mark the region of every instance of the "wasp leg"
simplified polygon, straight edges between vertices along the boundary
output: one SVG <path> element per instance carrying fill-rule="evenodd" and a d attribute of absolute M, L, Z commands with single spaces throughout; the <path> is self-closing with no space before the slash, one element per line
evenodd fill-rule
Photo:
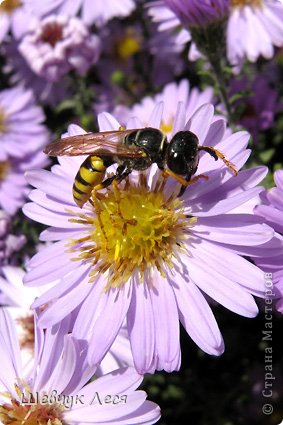
<path fill-rule="evenodd" d="M 102 189 L 109 187 L 112 183 L 113 182 L 117 180 L 119 182 L 125 178 L 131 171 L 126 170 L 126 172 L 124 172 L 125 168 L 125 166 L 121 165 L 120 167 L 119 165 L 116 171 L 116 174 L 106 179 L 97 185 L 93 188 L 93 192 L 96 192 Z"/>
<path fill-rule="evenodd" d="M 198 175 L 191 178 L 191 175 L 190 175 L 185 178 L 182 177 L 172 172 L 171 170 L 165 169 L 163 172 L 164 177 L 172 176 L 170 177 L 172 177 L 180 183 L 181 183 L 182 186 L 178 195 L 178 196 L 182 196 L 188 186 L 196 182 L 200 179 L 202 178 L 208 180 L 209 177 L 205 175 Z"/>
<path fill-rule="evenodd" d="M 176 180 L 183 185 L 187 185 L 188 181 L 187 183 L 186 179 L 176 174 L 170 170 L 168 169 L 164 169 L 162 173 L 165 178 L 169 176 L 174 178 Z"/>
<path fill-rule="evenodd" d="M 190 176 L 184 178 L 174 173 L 170 170 L 167 169 L 163 171 L 164 178 L 165 177 L 170 176 L 172 177 L 184 186 L 186 187 L 191 184 L 195 183 L 197 181 L 201 178 L 208 179 L 208 176 L 204 175 L 200 175 L 196 176 L 191 179 Z"/>
<path fill-rule="evenodd" d="M 185 182 L 182 186 L 178 195 L 178 197 L 182 196 L 184 193 L 187 187 L 188 186 L 195 183 L 200 179 L 203 179 L 208 180 L 209 178 L 208 176 L 201 174 L 196 176 L 195 176 L 192 178 L 191 179 L 189 175 L 188 178 L 188 180 L 185 180 Z"/>
<path fill-rule="evenodd" d="M 218 160 L 219 157 L 227 166 L 227 167 L 231 169 L 235 175 L 235 177 L 238 173 L 238 172 L 235 168 L 234 164 L 227 160 L 223 154 L 219 151 L 209 146 L 199 146 L 198 149 L 200 151 L 202 150 L 208 153 L 216 160 Z"/>

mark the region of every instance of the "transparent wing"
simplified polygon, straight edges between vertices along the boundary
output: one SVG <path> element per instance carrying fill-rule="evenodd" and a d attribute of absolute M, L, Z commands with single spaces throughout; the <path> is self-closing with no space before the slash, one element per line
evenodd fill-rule
<path fill-rule="evenodd" d="M 145 153 L 141 149 L 134 145 L 125 145 L 124 140 L 125 136 L 137 130 L 130 129 L 132 130 L 112 131 L 93 133 L 84 133 L 86 134 L 72 136 L 60 139 L 47 145 L 43 152 L 50 156 L 62 156 L 95 155 L 95 154 L 107 156 L 114 156 L 112 155 L 130 157 L 144 157 Z"/>

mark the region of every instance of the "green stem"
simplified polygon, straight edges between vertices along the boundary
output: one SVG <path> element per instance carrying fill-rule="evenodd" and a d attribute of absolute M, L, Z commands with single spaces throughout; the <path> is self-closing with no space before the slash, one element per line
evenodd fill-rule
<path fill-rule="evenodd" d="M 232 113 L 230 104 L 226 89 L 228 84 L 228 81 L 223 71 L 223 62 L 219 57 L 211 55 L 207 55 L 207 58 L 211 66 L 212 71 L 214 75 L 214 78 L 216 82 L 218 91 L 219 91 L 219 95 L 223 104 L 225 107 L 229 124 L 233 124 L 233 115 Z"/>
<path fill-rule="evenodd" d="M 233 116 L 227 93 L 227 88 L 229 80 L 225 74 L 225 70 L 229 67 L 226 58 L 226 32 L 227 20 L 225 19 L 221 21 L 214 22 L 204 27 L 196 27 L 190 28 L 192 37 L 200 51 L 204 54 L 210 64 L 213 75 L 221 100 L 225 107 L 229 124 L 233 124 Z"/>

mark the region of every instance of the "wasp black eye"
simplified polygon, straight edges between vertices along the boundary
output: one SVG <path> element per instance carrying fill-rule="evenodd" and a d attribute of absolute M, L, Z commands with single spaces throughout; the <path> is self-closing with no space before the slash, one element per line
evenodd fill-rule
<path fill-rule="evenodd" d="M 171 171 L 176 174 L 183 175 L 191 175 L 195 173 L 197 168 L 198 162 L 198 140 L 197 136 L 193 133 L 189 131 L 181 131 L 176 133 L 170 142 L 167 149 L 167 165 Z"/>

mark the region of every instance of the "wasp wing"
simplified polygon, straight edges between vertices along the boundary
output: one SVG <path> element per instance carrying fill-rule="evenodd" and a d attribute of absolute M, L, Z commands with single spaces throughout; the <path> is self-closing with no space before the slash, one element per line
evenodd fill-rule
<path fill-rule="evenodd" d="M 130 129 L 132 130 L 112 131 L 93 133 L 84 133 L 86 134 L 72 136 L 60 139 L 47 145 L 43 152 L 50 156 L 62 156 L 95 155 L 114 156 L 112 155 L 130 157 L 145 157 L 145 152 L 135 145 L 124 145 L 124 137 L 136 130 Z"/>

